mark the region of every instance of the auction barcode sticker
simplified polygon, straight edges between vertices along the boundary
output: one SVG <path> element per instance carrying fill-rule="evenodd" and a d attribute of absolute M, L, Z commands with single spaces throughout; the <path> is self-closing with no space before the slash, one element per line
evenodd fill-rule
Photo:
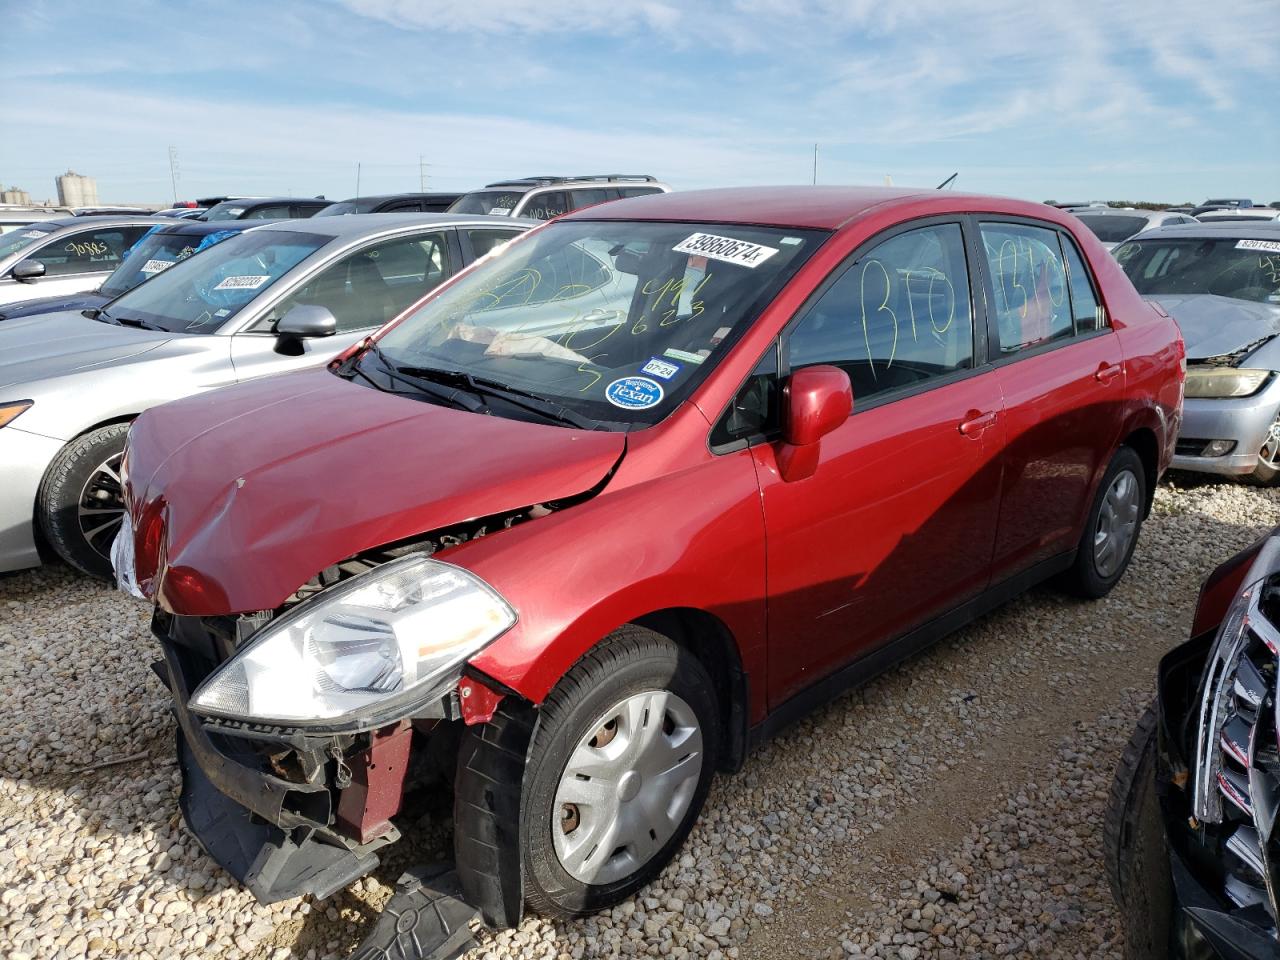
<path fill-rule="evenodd" d="M 228 276 L 212 289 L 218 290 L 227 289 L 256 289 L 268 281 L 271 277 L 263 275 L 256 276 Z"/>
<path fill-rule="evenodd" d="M 170 261 L 158 259 L 150 259 L 140 268 L 140 272 L 146 274 L 154 274 L 162 271 L 173 265 L 174 261 Z"/>
<path fill-rule="evenodd" d="M 1244 239 L 1238 241 L 1235 248 L 1238 249 L 1260 251 L 1271 253 L 1280 253 L 1280 241 L 1261 240 L 1251 239 Z"/>
<path fill-rule="evenodd" d="M 736 239 L 703 233 L 695 233 L 672 248 L 674 252 L 696 255 L 753 269 L 778 252 L 778 249 Z"/>

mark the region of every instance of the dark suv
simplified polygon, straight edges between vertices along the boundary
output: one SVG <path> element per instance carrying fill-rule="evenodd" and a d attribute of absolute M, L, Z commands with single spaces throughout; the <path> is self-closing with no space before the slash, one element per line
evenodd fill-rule
<path fill-rule="evenodd" d="M 548 220 L 569 212 L 613 200 L 669 192 L 671 188 L 649 175 L 610 174 L 567 177 L 559 176 L 541 176 L 491 183 L 483 189 L 465 194 L 450 207 L 450 212 L 460 213 L 520 216 L 543 220 Z"/>

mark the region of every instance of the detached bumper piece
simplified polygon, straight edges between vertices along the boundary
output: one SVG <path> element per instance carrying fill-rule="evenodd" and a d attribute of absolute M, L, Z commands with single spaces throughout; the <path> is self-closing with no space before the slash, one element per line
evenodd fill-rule
<path fill-rule="evenodd" d="M 480 911 L 461 900 L 462 892 L 457 875 L 448 863 L 413 868 L 398 879 L 396 891 L 366 938 L 349 960 L 453 960 L 474 945 L 470 924 Z"/>

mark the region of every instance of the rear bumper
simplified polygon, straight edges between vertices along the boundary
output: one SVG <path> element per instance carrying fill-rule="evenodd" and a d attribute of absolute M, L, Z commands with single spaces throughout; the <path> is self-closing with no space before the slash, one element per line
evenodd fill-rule
<path fill-rule="evenodd" d="M 1272 381 L 1255 396 L 1236 399 L 1189 398 L 1185 400 L 1178 449 L 1183 452 L 1175 455 L 1172 464 L 1173 468 L 1226 475 L 1242 475 L 1252 473 L 1257 467 L 1258 455 L 1271 425 L 1280 409 L 1280 377 L 1273 377 Z M 1195 455 L 1185 451 L 1197 444 L 1206 444 L 1214 440 L 1228 440 L 1236 442 L 1233 450 L 1224 456 L 1210 457 Z"/>
<path fill-rule="evenodd" d="M 10 425 L 0 430 L 0 572 L 22 569 L 40 565 L 41 560 L 37 549 L 33 524 L 38 490 L 47 467 L 63 446 L 63 441 L 27 432 Z"/>

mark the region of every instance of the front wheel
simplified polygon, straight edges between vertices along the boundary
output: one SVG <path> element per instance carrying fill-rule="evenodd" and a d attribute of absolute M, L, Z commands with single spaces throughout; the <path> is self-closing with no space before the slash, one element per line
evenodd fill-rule
<path fill-rule="evenodd" d="M 1125 446 L 1116 451 L 1100 484 L 1088 517 L 1072 569 L 1068 572 L 1067 585 L 1075 594 L 1094 599 L 1104 597 L 1118 583 L 1128 566 L 1137 542 L 1146 503 L 1146 471 L 1139 456 L 1132 448 Z"/>
<path fill-rule="evenodd" d="M 721 734 L 715 687 L 705 667 L 691 653 L 661 635 L 640 627 L 627 625 L 590 652 L 560 681 L 543 705 L 528 756 L 520 830 L 525 873 L 525 900 L 534 911 L 553 916 L 579 916 L 615 905 L 655 877 L 680 847 L 702 809 L 713 775 Z"/>
<path fill-rule="evenodd" d="M 106 579 L 112 576 L 110 550 L 124 515 L 123 489 L 119 472 L 129 424 L 113 424 L 88 433 L 68 443 L 55 458 L 46 472 L 38 495 L 37 508 L 41 529 L 50 545 L 63 560 L 84 573 Z"/>

